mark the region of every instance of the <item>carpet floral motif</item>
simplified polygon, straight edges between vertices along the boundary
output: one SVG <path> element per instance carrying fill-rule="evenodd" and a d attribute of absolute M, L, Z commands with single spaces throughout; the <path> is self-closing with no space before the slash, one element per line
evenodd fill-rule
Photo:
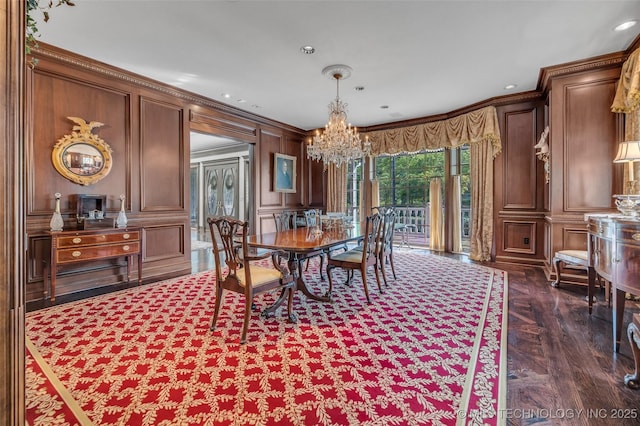
<path fill-rule="evenodd" d="M 366 425 L 495 424 L 503 387 L 503 322 L 506 317 L 506 276 L 505 272 L 434 255 L 396 254 L 397 281 L 390 281 L 383 294 L 378 293 L 373 272 L 369 276 L 372 304 L 367 304 L 358 272 L 351 285 L 334 285 L 333 303 L 319 303 L 297 293 L 293 301 L 299 323 L 288 324 L 283 307 L 273 317 L 264 319 L 256 312 L 251 319 L 247 345 L 238 345 L 244 306 L 240 295 L 226 294 L 216 332 L 208 331 L 213 308 L 215 275 L 213 271 L 144 286 L 27 314 L 27 334 L 50 367 L 95 425 Z M 320 294 L 328 285 L 318 279 L 317 264 L 312 262 L 306 277 L 310 287 Z M 256 300 L 259 309 L 268 306 L 276 295 L 266 295 Z M 38 395 L 28 390 L 27 404 L 32 407 Z"/>

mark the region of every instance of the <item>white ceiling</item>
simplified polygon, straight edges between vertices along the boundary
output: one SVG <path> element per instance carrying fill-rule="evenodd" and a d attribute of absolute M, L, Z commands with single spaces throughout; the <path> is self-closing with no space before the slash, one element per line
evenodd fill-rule
<path fill-rule="evenodd" d="M 474 1 L 303 1 L 75 0 L 75 7 L 62 6 L 51 9 L 49 22 L 39 22 L 40 41 L 161 81 L 259 115 L 307 130 L 323 126 L 327 120 L 327 105 L 336 95 L 335 81 L 321 74 L 323 68 L 332 64 L 345 64 L 353 68 L 352 76 L 341 83 L 340 96 L 349 106 L 349 119 L 355 126 L 366 126 L 444 113 L 496 96 L 535 89 L 541 68 L 627 49 L 640 31 L 640 23 L 625 32 L 614 32 L 613 28 L 623 21 L 640 18 L 640 1 L 519 1 L 478 0 Z M 312 55 L 302 54 L 299 47 L 310 44 L 317 52 Z M 505 91 L 506 84 L 518 84 L 514 90 Z M 232 94 L 230 99 L 221 98 L 222 93 Z M 355 86 L 364 86 L 364 91 L 354 91 Z"/>

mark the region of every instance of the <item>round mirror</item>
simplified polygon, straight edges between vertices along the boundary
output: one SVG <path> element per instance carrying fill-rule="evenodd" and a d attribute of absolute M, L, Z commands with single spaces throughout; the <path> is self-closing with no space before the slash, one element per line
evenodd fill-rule
<path fill-rule="evenodd" d="M 112 164 L 111 149 L 108 144 L 96 135 L 89 132 L 92 128 L 103 124 L 95 122 L 87 124 L 80 118 L 68 117 L 80 125 L 73 128 L 80 131 L 62 137 L 53 148 L 52 159 L 54 166 L 61 175 L 75 183 L 83 185 L 89 185 L 97 182 L 109 174 Z"/>
<path fill-rule="evenodd" d="M 77 143 L 70 146 L 64 151 L 62 161 L 67 170 L 77 175 L 86 176 L 92 176 L 100 172 L 104 166 L 104 158 L 101 152 L 93 146 L 85 143 Z"/>

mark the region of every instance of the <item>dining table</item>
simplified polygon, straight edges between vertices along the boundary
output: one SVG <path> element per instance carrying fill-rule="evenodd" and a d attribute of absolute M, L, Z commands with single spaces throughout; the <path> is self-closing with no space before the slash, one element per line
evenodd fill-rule
<path fill-rule="evenodd" d="M 285 252 L 287 256 L 288 268 L 296 277 L 296 289 L 304 294 L 308 298 L 322 302 L 331 302 L 331 296 L 327 293 L 321 295 L 315 293 L 310 290 L 304 278 L 302 267 L 305 260 L 310 257 L 315 256 L 320 252 L 327 253 L 336 247 L 346 247 L 348 243 L 361 240 L 364 227 L 356 223 L 324 230 L 319 227 L 305 227 L 273 232 L 262 233 L 248 236 L 247 243 L 250 247 Z M 280 296 L 277 301 L 262 313 L 265 315 L 271 314 L 281 305 L 285 298 L 285 291 Z"/>

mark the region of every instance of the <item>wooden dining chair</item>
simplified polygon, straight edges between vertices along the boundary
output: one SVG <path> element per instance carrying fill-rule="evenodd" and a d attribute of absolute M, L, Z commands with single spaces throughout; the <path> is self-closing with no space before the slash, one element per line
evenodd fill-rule
<path fill-rule="evenodd" d="M 248 246 L 247 240 L 249 223 L 230 217 L 209 217 L 207 220 L 213 241 L 213 249 L 216 267 L 216 292 L 215 307 L 210 329 L 215 330 L 220 310 L 224 289 L 245 295 L 245 310 L 243 327 L 241 333 L 240 344 L 245 343 L 255 295 L 270 291 L 288 292 L 287 314 L 290 322 L 296 322 L 296 318 L 292 310 L 293 293 L 295 288 L 295 277 L 288 269 L 279 265 L 275 260 L 275 256 L 282 253 L 274 251 L 260 255 L 253 255 Z M 256 265 L 251 262 L 267 258 L 271 256 L 274 268 Z"/>
<path fill-rule="evenodd" d="M 364 238 L 361 249 L 356 248 L 330 256 L 327 262 L 327 274 L 329 278 L 329 285 L 328 294 L 330 295 L 332 291 L 333 283 L 331 271 L 335 268 L 347 269 L 348 273 L 355 270 L 359 270 L 361 275 L 366 298 L 368 303 L 371 303 L 367 282 L 367 270 L 373 265 L 378 287 L 381 293 L 383 293 L 380 278 L 379 264 L 382 233 L 382 216 L 376 213 L 366 218 Z"/>
<path fill-rule="evenodd" d="M 303 211 L 305 222 L 306 227 L 310 228 L 312 227 L 321 226 L 320 219 L 320 212 L 315 209 L 311 209 Z M 325 251 L 318 251 L 317 253 L 313 253 L 309 255 L 306 263 L 305 271 L 308 271 L 309 265 L 309 261 L 311 258 L 320 257 L 320 265 L 319 270 L 321 279 L 324 280 L 323 270 L 325 261 L 327 255 Z"/>
<path fill-rule="evenodd" d="M 386 286 L 387 284 L 387 280 L 386 276 L 385 265 L 388 264 L 391 266 L 392 274 L 395 281 L 397 279 L 393 256 L 393 244 L 396 215 L 396 211 L 392 208 L 387 208 L 383 216 L 382 234 L 381 245 L 379 249 L 379 263 Z"/>
<path fill-rule="evenodd" d="M 297 229 L 297 220 L 296 222 L 297 215 L 295 212 L 287 211 L 286 210 L 278 213 L 273 213 L 275 223 L 276 231 L 280 231 L 292 229 Z"/>

